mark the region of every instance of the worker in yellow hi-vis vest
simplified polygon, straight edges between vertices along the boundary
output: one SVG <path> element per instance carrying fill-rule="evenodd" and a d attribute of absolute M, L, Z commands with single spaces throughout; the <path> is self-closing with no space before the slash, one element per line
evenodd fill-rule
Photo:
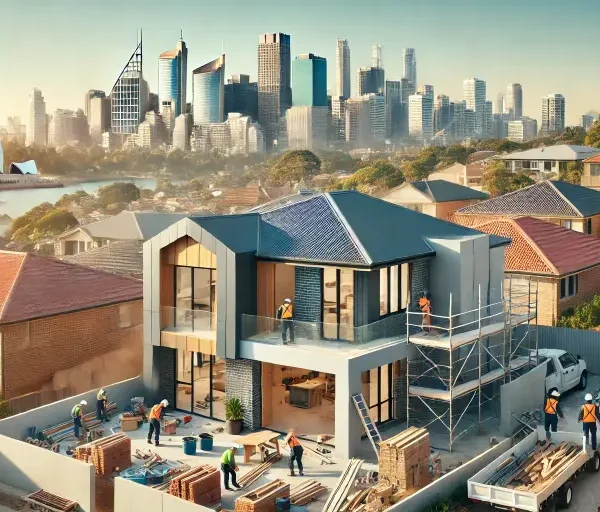
<path fill-rule="evenodd" d="M 291 299 L 286 298 L 283 303 L 279 308 L 277 312 L 277 319 L 280 319 L 282 321 L 281 326 L 282 338 L 283 344 L 287 344 L 287 339 L 286 332 L 289 331 L 290 343 L 294 343 L 294 320 L 293 305 Z"/>
<path fill-rule="evenodd" d="M 564 417 L 558 401 L 560 394 L 555 388 L 549 393 L 544 407 L 545 419 L 545 425 L 546 437 L 549 441 L 551 438 L 551 432 L 557 432 L 558 417 L 562 418 Z"/>
<path fill-rule="evenodd" d="M 600 417 L 598 405 L 594 404 L 592 394 L 588 393 L 585 396 L 586 403 L 582 406 L 579 414 L 578 421 L 583 423 L 583 431 L 586 438 L 586 442 L 589 442 L 589 438 L 591 433 L 591 444 L 592 450 L 596 450 L 597 427 L 596 423 Z"/>

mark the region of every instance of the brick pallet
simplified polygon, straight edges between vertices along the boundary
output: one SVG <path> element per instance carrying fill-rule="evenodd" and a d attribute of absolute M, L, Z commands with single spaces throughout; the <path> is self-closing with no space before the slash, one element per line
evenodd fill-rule
<path fill-rule="evenodd" d="M 209 465 L 201 465 L 177 476 L 172 479 L 169 488 L 169 494 L 194 503 L 198 505 L 207 506 L 213 505 L 219 503 L 221 498 L 221 494 L 220 473 L 218 469 Z"/>
<path fill-rule="evenodd" d="M 430 451 L 429 433 L 426 429 L 412 427 L 391 438 L 380 443 L 379 478 L 385 480 L 394 485 L 400 490 L 404 490 L 427 485 L 432 481 L 429 471 Z"/>
<path fill-rule="evenodd" d="M 91 463 L 95 466 L 97 475 L 106 475 L 121 471 L 131 466 L 131 440 L 126 434 L 120 433 L 93 442 L 76 448 L 75 451 L 75 458 L 82 461 Z"/>
<path fill-rule="evenodd" d="M 290 498 L 290 485 L 279 479 L 258 488 L 254 491 L 238 498 L 235 502 L 235 512 L 276 512 L 276 500 L 279 498 Z"/>

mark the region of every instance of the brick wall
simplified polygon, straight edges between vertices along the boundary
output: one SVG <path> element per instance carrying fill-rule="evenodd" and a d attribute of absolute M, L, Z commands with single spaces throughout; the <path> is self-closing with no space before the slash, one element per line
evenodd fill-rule
<path fill-rule="evenodd" d="M 71 386 L 77 392 L 83 392 L 96 387 L 120 381 L 140 374 L 142 365 L 142 300 L 127 303 L 95 308 L 79 312 L 49 317 L 15 324 L 0 326 L 2 337 L 3 392 L 7 399 L 44 388 L 58 389 Z M 48 300 L 53 300 L 50 293 Z"/>
<path fill-rule="evenodd" d="M 243 359 L 232 360 L 227 358 L 226 365 L 226 399 L 235 398 L 239 399 L 244 409 L 244 429 L 255 430 L 261 427 L 261 419 L 262 415 L 261 404 L 261 363 L 258 361 Z"/>
<path fill-rule="evenodd" d="M 555 295 L 555 299 L 557 303 L 557 322 L 563 312 L 584 302 L 591 300 L 596 294 L 600 294 L 600 267 L 595 267 L 578 274 L 578 292 L 575 296 L 563 299 L 560 299 L 560 281 L 556 279 Z"/>
<path fill-rule="evenodd" d="M 423 259 L 412 263 L 411 288 L 411 303 L 415 306 L 417 306 L 420 295 L 427 290 L 430 290 L 430 276 L 429 259 Z"/>
<path fill-rule="evenodd" d="M 322 273 L 321 268 L 297 266 L 295 274 L 295 296 L 294 303 L 295 319 L 299 321 L 316 322 L 322 321 Z"/>
<path fill-rule="evenodd" d="M 158 376 L 158 381 L 157 394 L 152 401 L 152 403 L 157 403 L 161 400 L 166 398 L 169 402 L 171 407 L 175 407 L 176 401 L 175 391 L 176 371 L 176 349 L 157 346 L 153 346 L 153 366 Z"/>

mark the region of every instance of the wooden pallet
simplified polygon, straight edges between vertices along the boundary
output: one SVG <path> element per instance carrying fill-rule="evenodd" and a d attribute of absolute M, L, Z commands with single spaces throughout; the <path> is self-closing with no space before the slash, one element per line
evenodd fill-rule
<path fill-rule="evenodd" d="M 336 486 L 330 495 L 323 509 L 324 512 L 340 512 L 345 502 L 347 497 L 353 489 L 358 472 L 363 463 L 363 460 L 357 459 L 351 459 L 340 477 Z"/>
<path fill-rule="evenodd" d="M 78 503 L 49 492 L 43 490 L 39 490 L 23 498 L 28 504 L 31 509 L 42 512 L 68 512 L 78 508 Z"/>
<path fill-rule="evenodd" d="M 290 485 L 279 479 L 258 488 L 254 491 L 238 498 L 235 502 L 235 512 L 276 512 L 276 500 L 279 498 L 290 498 Z"/>

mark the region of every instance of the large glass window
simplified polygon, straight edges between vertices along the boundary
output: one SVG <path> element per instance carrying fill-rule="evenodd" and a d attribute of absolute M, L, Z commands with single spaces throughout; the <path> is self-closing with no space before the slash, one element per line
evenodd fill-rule
<path fill-rule="evenodd" d="M 192 268 L 188 267 L 176 267 L 176 284 L 175 297 L 176 317 L 176 325 L 179 326 L 189 325 L 191 328 L 191 316 L 190 311 L 192 308 Z"/>
<path fill-rule="evenodd" d="M 404 311 L 407 305 L 409 289 L 410 274 L 409 269 L 409 263 L 398 265 L 380 269 L 380 316 L 382 317 L 399 312 Z"/>
<path fill-rule="evenodd" d="M 323 271 L 323 334 L 325 338 L 334 339 L 342 339 L 350 341 L 354 339 L 353 333 L 354 317 L 354 271 L 346 269 L 325 268 Z"/>
<path fill-rule="evenodd" d="M 576 295 L 578 292 L 578 275 L 573 275 L 561 279 L 560 286 L 561 284 L 560 297 L 562 299 L 567 298 Z"/>
<path fill-rule="evenodd" d="M 176 326 L 193 328 L 195 330 L 209 330 L 214 328 L 214 317 L 210 314 L 216 312 L 216 270 L 207 268 L 197 268 L 178 266 L 175 269 L 175 289 Z"/>
<path fill-rule="evenodd" d="M 380 316 L 384 316 L 390 313 L 389 307 L 390 303 L 390 291 L 389 287 L 390 281 L 389 279 L 390 275 L 390 268 L 384 268 L 380 270 Z"/>
<path fill-rule="evenodd" d="M 393 379 L 392 375 L 393 369 L 393 364 L 388 364 L 383 366 L 371 369 L 366 373 L 369 384 L 369 411 L 372 421 L 377 424 L 382 424 L 392 419 L 393 394 L 392 385 Z"/>
<path fill-rule="evenodd" d="M 339 272 L 339 286 L 340 290 L 339 311 L 340 337 L 350 341 L 354 339 L 353 335 L 354 315 L 354 271 L 346 269 L 341 269 Z"/>

